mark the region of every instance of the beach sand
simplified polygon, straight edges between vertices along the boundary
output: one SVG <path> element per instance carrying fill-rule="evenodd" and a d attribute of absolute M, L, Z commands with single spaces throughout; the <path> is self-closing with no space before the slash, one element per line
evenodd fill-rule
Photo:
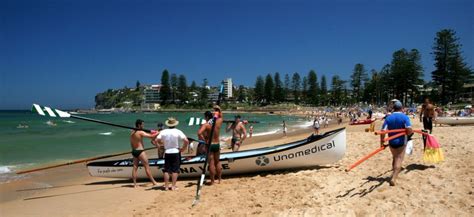
<path fill-rule="evenodd" d="M 144 186 L 133 189 L 130 180 L 89 177 L 84 164 L 73 165 L 30 174 L 26 179 L 0 185 L 0 216 L 235 216 L 250 215 L 273 216 L 311 216 L 328 215 L 335 216 L 474 216 L 474 160 L 472 156 L 474 149 L 474 126 L 452 127 L 436 127 L 433 133 L 442 145 L 446 161 L 439 164 L 425 164 L 422 160 L 422 144 L 419 136 L 415 135 L 415 149 L 412 156 L 406 156 L 403 169 L 396 187 L 390 187 L 387 181 L 391 167 L 391 155 L 388 149 L 383 151 L 349 172 L 344 171 L 347 166 L 378 147 L 379 138 L 371 133 L 363 132 L 367 125 L 359 126 L 347 126 L 347 151 L 345 157 L 334 165 L 304 170 L 281 171 L 230 177 L 224 177 L 223 183 L 203 188 L 200 203 L 195 207 L 191 208 L 196 189 L 196 180 L 180 180 L 178 184 L 180 188 L 177 192 L 167 192 Z M 283 139 L 281 134 L 270 135 L 248 141 L 244 149 L 273 145 L 306 137 L 312 131 L 308 129 L 292 133 Z M 414 128 L 421 128 L 419 121 L 414 121 Z M 141 184 L 148 184 L 145 179 Z M 377 128 L 381 127 L 378 121 Z"/>

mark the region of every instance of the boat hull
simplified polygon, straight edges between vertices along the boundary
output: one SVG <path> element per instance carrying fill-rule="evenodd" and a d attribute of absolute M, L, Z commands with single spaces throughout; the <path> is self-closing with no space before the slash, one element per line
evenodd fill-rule
<path fill-rule="evenodd" d="M 223 175 L 228 175 L 254 173 L 270 171 L 309 167 L 331 164 L 339 160 L 344 156 L 346 147 L 346 133 L 344 128 L 332 131 L 319 136 L 311 136 L 307 139 L 276 146 L 236 152 L 226 153 L 221 154 L 220 160 L 222 167 Z M 92 162 L 87 165 L 90 175 L 98 177 L 131 178 L 132 170 L 132 159 L 122 159 L 124 160 L 102 161 Z M 198 177 L 202 172 L 205 158 L 201 156 L 182 161 L 180 171 L 180 177 Z M 150 159 L 149 162 L 153 176 L 160 179 L 163 175 L 162 169 L 164 162 L 162 159 Z M 146 178 L 146 174 L 144 169 L 140 164 L 137 175 L 140 178 Z"/>
<path fill-rule="evenodd" d="M 456 125 L 473 125 L 474 123 L 474 117 L 438 117 L 435 122 L 437 124 Z"/>

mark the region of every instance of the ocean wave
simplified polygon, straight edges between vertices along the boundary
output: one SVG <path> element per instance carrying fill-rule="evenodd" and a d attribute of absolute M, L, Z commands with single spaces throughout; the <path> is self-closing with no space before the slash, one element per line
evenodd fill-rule
<path fill-rule="evenodd" d="M 300 128 L 305 128 L 309 127 L 313 125 L 313 121 L 308 121 L 295 125 L 295 127 Z"/>
<path fill-rule="evenodd" d="M 109 136 L 112 135 L 112 132 L 102 132 L 104 133 L 99 133 L 99 135 Z"/>
<path fill-rule="evenodd" d="M 27 164 L 13 165 L 0 165 L 0 183 L 8 183 L 14 181 L 20 180 L 28 176 L 27 175 L 27 174 L 18 175 L 14 172 L 22 168 L 27 168 L 32 166 L 33 165 L 35 164 L 31 163 L 25 163 Z"/>
<path fill-rule="evenodd" d="M 270 135 L 278 132 L 281 130 L 273 130 L 271 131 L 270 131 L 255 133 L 251 136 L 253 137 L 257 136 L 261 136 Z"/>
<path fill-rule="evenodd" d="M 15 167 L 13 166 L 0 166 L 0 174 L 11 173 L 13 173 L 12 167 Z"/>

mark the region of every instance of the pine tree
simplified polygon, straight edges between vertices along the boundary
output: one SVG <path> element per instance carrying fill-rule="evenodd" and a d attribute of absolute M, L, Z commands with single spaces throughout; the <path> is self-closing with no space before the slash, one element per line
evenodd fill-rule
<path fill-rule="evenodd" d="M 171 95 L 169 76 L 169 72 L 165 69 L 162 73 L 161 82 L 160 94 L 160 98 L 162 102 L 163 105 L 167 104 L 169 102 Z"/>
<path fill-rule="evenodd" d="M 136 86 L 135 91 L 141 90 L 140 89 L 141 84 L 140 83 L 137 79 L 136 84 Z"/>
<path fill-rule="evenodd" d="M 285 91 L 282 82 L 280 78 L 280 75 L 277 71 L 274 76 L 274 83 L 275 87 L 274 90 L 274 99 L 277 103 L 279 102 L 283 102 L 285 99 Z"/>
<path fill-rule="evenodd" d="M 290 84 L 291 86 L 290 81 L 290 77 L 288 73 L 285 74 L 284 85 L 284 89 L 285 93 L 289 93 L 290 91 Z"/>
<path fill-rule="evenodd" d="M 193 80 L 189 89 L 189 91 L 195 92 L 196 90 L 197 92 L 197 85 L 195 81 Z"/>
<path fill-rule="evenodd" d="M 265 98 L 267 103 L 271 103 L 273 102 L 274 92 L 274 88 L 275 86 L 271 74 L 267 74 L 265 81 L 265 89 L 264 87 L 265 94 Z"/>
<path fill-rule="evenodd" d="M 341 105 L 343 103 L 344 99 L 344 81 L 342 81 L 338 75 L 334 75 L 332 78 L 331 89 L 331 104 L 335 106 Z"/>
<path fill-rule="evenodd" d="M 292 86 L 291 84 L 293 96 L 295 104 L 298 104 L 300 100 L 301 82 L 301 78 L 299 74 L 300 73 L 295 72 L 292 77 Z"/>
<path fill-rule="evenodd" d="M 237 100 L 240 102 L 244 102 L 246 99 L 246 94 L 245 87 L 243 85 L 239 85 L 237 93 Z"/>
<path fill-rule="evenodd" d="M 441 101 L 444 105 L 449 102 L 455 102 L 457 99 L 457 95 L 461 93 L 464 83 L 472 73 L 472 71 L 463 60 L 461 49 L 462 45 L 460 43 L 455 31 L 451 29 L 444 29 L 436 33 L 433 49 L 433 53 L 435 61 L 435 71 L 432 72 L 432 78 L 435 84 L 440 86 L 441 91 L 440 96 Z"/>
<path fill-rule="evenodd" d="M 401 49 L 394 52 L 392 61 L 390 67 L 390 72 L 391 80 L 396 82 L 392 83 L 394 93 L 394 97 L 400 100 L 405 104 L 408 103 L 408 97 L 411 96 L 410 98 L 413 100 L 413 96 L 417 94 L 418 90 L 418 85 L 424 84 L 422 80 L 423 70 L 420 61 L 421 57 L 417 49 L 413 49 L 409 52 L 405 49 Z M 403 82 L 400 82 L 400 79 L 403 79 Z"/>
<path fill-rule="evenodd" d="M 328 89 L 327 91 L 327 85 L 326 76 L 324 75 L 322 75 L 321 80 L 321 86 L 320 84 L 321 91 L 320 89 L 321 101 L 322 105 L 327 105 L 328 102 L 327 101 L 328 98 L 327 93 Z"/>
<path fill-rule="evenodd" d="M 177 93 L 178 80 L 178 76 L 174 73 L 172 73 L 171 76 L 170 81 L 170 85 L 172 102 L 175 103 L 176 103 L 177 94 L 176 91 Z"/>
<path fill-rule="evenodd" d="M 187 84 L 186 77 L 183 75 L 179 75 L 177 87 L 178 98 L 181 104 L 185 103 L 188 101 L 189 97 Z"/>
<path fill-rule="evenodd" d="M 303 78 L 301 96 L 302 94 L 302 100 L 306 103 L 308 103 L 308 79 L 305 75 Z"/>
<path fill-rule="evenodd" d="M 208 97 L 209 91 L 207 85 L 208 87 L 208 81 L 205 77 L 205 79 L 203 79 L 203 82 L 201 87 L 200 98 L 200 102 L 203 106 L 204 105 L 207 103 L 208 99 Z"/>
<path fill-rule="evenodd" d="M 351 79 L 351 85 L 354 98 L 356 102 L 360 102 L 361 101 L 364 85 L 367 81 L 368 79 L 366 71 L 363 64 L 357 63 L 354 67 L 353 74 L 352 72 Z"/>
<path fill-rule="evenodd" d="M 308 74 L 308 91 L 307 95 L 309 102 L 313 105 L 318 105 L 319 103 L 319 94 L 317 76 L 316 72 L 313 70 L 311 70 Z"/>
<path fill-rule="evenodd" d="M 254 98 L 258 103 L 262 103 L 265 97 L 265 83 L 262 77 L 263 76 L 257 76 L 257 77 L 254 90 Z"/>

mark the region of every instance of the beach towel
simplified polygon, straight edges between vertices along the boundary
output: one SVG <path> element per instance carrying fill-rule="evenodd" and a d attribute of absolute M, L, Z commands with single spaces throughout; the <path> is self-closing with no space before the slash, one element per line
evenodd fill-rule
<path fill-rule="evenodd" d="M 424 151 L 423 160 L 428 163 L 438 163 L 444 161 L 444 156 L 441 149 L 440 145 L 434 136 L 430 135 L 427 135 L 426 146 L 425 150 Z"/>

